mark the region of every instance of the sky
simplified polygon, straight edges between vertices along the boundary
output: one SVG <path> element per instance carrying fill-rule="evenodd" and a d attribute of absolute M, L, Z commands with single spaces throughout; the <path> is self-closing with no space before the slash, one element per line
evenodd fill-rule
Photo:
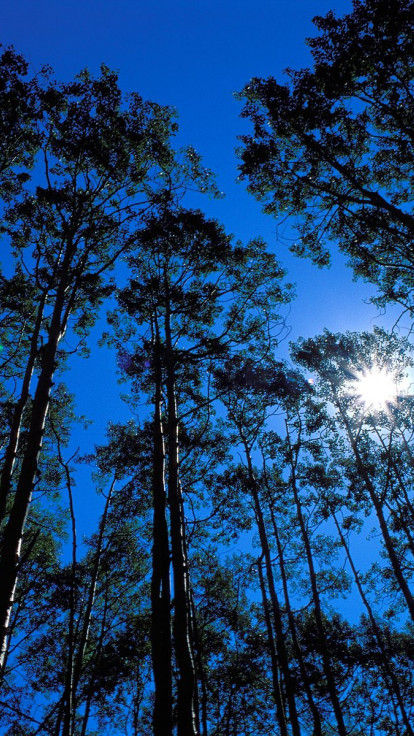
<path fill-rule="evenodd" d="M 226 196 L 218 201 L 203 199 L 198 204 L 208 215 L 217 217 L 236 237 L 245 240 L 262 235 L 288 270 L 288 279 L 296 283 L 297 297 L 286 314 L 291 339 L 319 334 L 325 326 L 332 331 L 372 329 L 373 324 L 381 322 L 374 307 L 366 303 L 374 287 L 352 282 L 352 274 L 338 254 L 330 271 L 319 270 L 307 261 L 295 258 L 289 254 L 286 242 L 295 235 L 289 228 L 277 231 L 275 220 L 262 214 L 259 205 L 245 190 L 245 185 L 237 181 L 237 136 L 248 130 L 247 122 L 240 119 L 241 103 L 233 97 L 254 76 L 274 76 L 281 80 L 285 67 L 298 68 L 311 64 L 311 57 L 304 39 L 315 34 L 312 18 L 332 10 L 341 15 L 351 10 L 351 0 L 166 0 L 8 0 L 0 0 L 2 26 L 1 41 L 4 46 L 12 44 L 30 63 L 35 71 L 49 63 L 58 78 L 68 81 L 85 66 L 97 74 L 101 63 L 119 71 L 121 87 L 126 91 L 137 91 L 145 98 L 177 108 L 180 129 L 177 144 L 192 144 L 203 157 L 206 165 L 217 173 L 219 186 Z M 106 421 L 126 418 L 127 411 L 109 385 L 113 384 L 114 356 L 103 348 L 95 351 L 88 364 L 75 360 L 68 382 L 78 396 L 82 412 L 95 421 L 88 430 L 89 441 L 102 441 Z M 98 339 L 102 326 L 98 325 L 92 334 Z M 287 340 L 281 351 L 287 351 Z"/>

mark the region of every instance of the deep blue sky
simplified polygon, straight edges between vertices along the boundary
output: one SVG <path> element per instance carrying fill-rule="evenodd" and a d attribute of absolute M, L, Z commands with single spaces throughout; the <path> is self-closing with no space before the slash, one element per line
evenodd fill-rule
<path fill-rule="evenodd" d="M 292 338 L 317 334 L 326 326 L 333 331 L 371 329 L 376 309 L 363 303 L 373 291 L 372 287 L 352 283 L 352 275 L 338 256 L 331 271 L 319 271 L 308 262 L 294 259 L 278 240 L 275 222 L 261 214 L 259 205 L 245 192 L 244 185 L 236 182 L 237 160 L 234 150 L 237 144 L 237 136 L 246 130 L 246 122 L 239 118 L 241 106 L 232 96 L 253 76 L 281 76 L 284 68 L 307 66 L 311 60 L 304 38 L 315 34 L 311 19 L 332 9 L 340 15 L 352 9 L 350 0 L 168 0 L 14 0 L 3 0 L 1 9 L 2 25 L 1 41 L 5 45 L 11 44 L 30 61 L 35 71 L 45 64 L 53 66 L 58 78 L 67 80 L 86 66 L 97 73 L 101 62 L 120 71 L 120 85 L 127 91 L 136 90 L 146 98 L 177 107 L 180 124 L 179 144 L 191 143 L 204 157 L 206 165 L 217 172 L 219 185 L 227 197 L 219 202 L 200 201 L 199 205 L 222 221 L 230 232 L 244 240 L 259 235 L 263 236 L 289 270 L 289 279 L 296 282 L 298 296 L 288 316 Z M 88 432 L 88 440 L 101 439 L 107 419 L 118 419 L 121 406 L 112 389 L 114 357 L 101 351 L 87 366 L 77 363 L 69 383 L 78 392 L 81 411 L 97 421 Z"/>

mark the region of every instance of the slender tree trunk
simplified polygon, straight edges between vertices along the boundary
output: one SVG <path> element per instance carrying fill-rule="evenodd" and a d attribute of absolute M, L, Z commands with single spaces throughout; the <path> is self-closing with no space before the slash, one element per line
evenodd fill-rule
<path fill-rule="evenodd" d="M 132 726 L 133 732 L 133 736 L 140 736 L 139 729 L 139 721 L 140 711 L 144 695 L 144 685 L 141 678 L 139 668 L 139 664 L 134 676 L 136 677 L 135 684 L 136 688 L 134 693 L 133 706 Z"/>
<path fill-rule="evenodd" d="M 77 691 L 84 661 L 84 656 L 88 640 L 93 607 L 95 598 L 98 575 L 103 544 L 103 538 L 112 494 L 116 478 L 114 477 L 108 493 L 99 526 L 99 531 L 95 556 L 86 607 L 82 622 L 80 627 L 75 627 L 75 603 L 74 599 L 75 589 L 75 574 L 72 579 L 72 597 L 68 629 L 69 649 L 65 686 L 54 730 L 55 736 L 73 736 L 77 709 Z M 74 510 L 69 477 L 68 483 L 73 534 L 73 555 L 72 564 L 76 569 L 76 536 Z M 78 635 L 76 628 L 81 628 L 76 651 L 76 642 Z M 68 469 L 66 465 L 67 474 Z"/>
<path fill-rule="evenodd" d="M 322 736 L 322 726 L 319 711 L 314 699 L 307 671 L 300 644 L 298 639 L 295 620 L 290 601 L 287 578 L 283 550 L 277 526 L 274 510 L 270 503 L 270 510 L 278 555 L 279 562 L 279 566 L 284 593 L 285 605 L 289 623 L 289 628 L 291 635 L 296 658 L 298 662 L 309 707 L 312 714 L 314 729 L 314 736 Z"/>
<path fill-rule="evenodd" d="M 74 659 L 72 689 L 73 687 L 73 712 L 76 713 L 77 705 L 77 695 L 79 682 L 84 664 L 85 651 L 88 643 L 90 627 L 92 619 L 92 613 L 95 601 L 98 578 L 101 559 L 103 548 L 103 540 L 112 496 L 116 480 L 116 476 L 114 476 L 106 498 L 105 504 L 99 526 L 99 530 L 96 550 L 89 590 L 86 608 L 83 619 L 76 655 Z"/>
<path fill-rule="evenodd" d="M 58 343 L 60 338 L 60 311 L 56 308 L 52 322 L 49 339 L 45 351 L 40 375 L 34 399 L 31 421 L 28 436 L 27 448 L 24 455 L 14 501 L 2 540 L 0 560 L 0 666 L 2 670 L 8 643 L 8 628 L 14 597 L 24 528 L 31 501 L 32 492 L 37 472 L 39 455 L 42 446 L 45 423 L 48 410 L 51 388 L 53 384 L 53 377 Z"/>
<path fill-rule="evenodd" d="M 166 283 L 167 307 L 165 321 L 166 353 L 166 375 L 168 430 L 168 499 L 170 511 L 170 524 L 174 593 L 174 611 L 173 632 L 175 653 L 179 675 L 177 690 L 177 736 L 198 736 L 197 687 L 196 673 L 191 626 L 191 610 L 188 562 L 186 553 L 185 528 L 182 495 L 179 478 L 179 453 L 178 422 L 175 389 L 175 369 L 171 331 L 168 286 Z"/>
<path fill-rule="evenodd" d="M 83 715 L 81 731 L 81 736 L 86 736 L 86 731 L 88 724 L 89 720 L 93 694 L 92 690 L 89 690 L 87 696 L 84 715 Z"/>
<path fill-rule="evenodd" d="M 65 303 L 69 269 L 74 250 L 73 246 L 68 243 L 62 265 L 62 270 L 49 330 L 49 339 L 45 347 L 41 370 L 34 398 L 26 449 L 23 459 L 13 504 L 1 543 L 0 564 L 0 675 L 4 676 L 4 665 L 8 644 L 8 637 L 10 617 L 15 595 L 23 534 L 31 500 L 33 488 L 37 474 L 39 455 L 41 450 L 46 419 L 47 416 L 59 342 L 64 334 L 64 325 L 62 319 Z"/>
<path fill-rule="evenodd" d="M 234 684 L 232 683 L 230 687 L 230 692 L 227 703 L 226 710 L 226 719 L 224 736 L 233 736 L 237 732 L 234 726 L 234 722 L 232 725 L 234 708 L 233 709 L 234 693 Z"/>
<path fill-rule="evenodd" d="M 272 673 L 273 691 L 276 707 L 276 714 L 281 736 L 287 736 L 287 727 L 282 694 L 281 689 L 279 673 L 279 667 L 273 630 L 266 592 L 261 560 L 259 560 L 257 564 L 259 576 L 259 580 L 261 591 L 264 616 L 268 635 L 268 640 L 270 652 Z"/>
<path fill-rule="evenodd" d="M 386 454 L 390 468 L 393 470 L 403 497 L 403 501 L 399 498 L 397 493 L 393 493 L 393 499 L 396 503 L 397 509 L 392 508 L 391 504 L 387 505 L 393 518 L 396 518 L 398 522 L 401 526 L 408 540 L 408 547 L 414 557 L 414 540 L 407 523 L 405 516 L 407 510 L 411 517 L 411 523 L 414 523 L 414 509 L 408 494 L 406 485 L 398 467 L 392 456 L 392 432 L 390 435 L 390 442 L 388 448 L 386 445 L 379 431 L 375 427 L 375 432 Z"/>
<path fill-rule="evenodd" d="M 43 318 L 44 310 L 48 291 L 44 290 L 41 297 L 37 312 L 36 320 L 30 343 L 30 348 L 25 371 L 22 384 L 20 396 L 14 408 L 9 440 L 4 457 L 4 462 L 0 482 L 0 523 L 5 517 L 7 500 L 11 485 L 11 480 L 18 447 L 23 413 L 29 396 L 30 387 L 35 361 L 39 346 L 38 341 Z"/>
<path fill-rule="evenodd" d="M 404 597 L 411 617 L 414 623 L 414 599 L 401 567 L 388 527 L 384 514 L 382 506 L 370 477 L 366 469 L 347 417 L 339 401 L 337 401 L 337 406 L 343 421 L 356 462 L 357 469 L 365 485 L 376 513 L 387 552 L 396 580 Z"/>
<path fill-rule="evenodd" d="M 190 590 L 193 627 L 196 664 L 197 668 L 197 673 L 201 689 L 201 714 L 202 736 L 208 736 L 208 716 L 207 712 L 208 698 L 208 693 L 207 680 L 205 670 L 203 663 L 203 657 L 201 641 L 197 624 L 195 605 L 193 598 L 192 591 Z"/>
<path fill-rule="evenodd" d="M 253 469 L 250 451 L 246 440 L 240 427 L 239 432 L 243 442 L 247 463 L 249 478 L 250 488 L 252 495 L 259 534 L 262 552 L 265 562 L 267 581 L 269 590 L 276 636 L 276 645 L 278 658 L 285 685 L 286 693 L 286 697 L 289 709 L 289 718 L 294 736 L 300 736 L 300 727 L 298 719 L 293 684 L 289 666 L 287 651 L 285 645 L 285 636 L 283 628 L 280 604 L 277 595 L 274 580 L 270 549 L 262 510 L 260 502 L 256 478 Z"/>
<path fill-rule="evenodd" d="M 68 658 L 66 680 L 64 695 L 65 709 L 62 732 L 62 736 L 69 736 L 73 733 L 74 727 L 76 709 L 73 702 L 74 694 L 73 682 L 74 674 L 75 634 L 76 595 L 77 591 L 77 543 L 76 522 L 73 499 L 71 478 L 68 464 L 64 462 L 61 454 L 60 445 L 58 439 L 58 446 L 59 460 L 65 471 L 69 500 L 69 506 L 71 519 L 72 535 L 72 563 L 71 580 L 70 603 L 69 621 L 68 630 Z"/>
<path fill-rule="evenodd" d="M 338 694 L 333 671 L 331 665 L 331 661 L 326 638 L 325 628 L 323 622 L 323 618 L 311 546 L 309 537 L 302 511 L 296 480 L 296 465 L 293 450 L 290 439 L 289 427 L 286 420 L 286 427 L 289 450 L 291 469 L 291 483 L 301 535 L 304 544 L 311 586 L 315 618 L 321 652 L 323 668 L 324 673 L 337 724 L 338 732 L 339 736 L 347 736 L 348 732 L 345 726 L 342 710 Z"/>
<path fill-rule="evenodd" d="M 395 695 L 405 728 L 407 736 L 414 736 L 414 732 L 405 708 L 403 696 L 398 681 L 390 664 L 390 655 L 388 651 L 381 632 L 369 602 L 365 594 L 359 574 L 355 566 L 346 540 L 336 516 L 331 508 L 331 513 L 338 532 L 338 534 L 350 565 L 359 594 L 367 612 L 371 625 L 375 640 L 380 650 L 382 659 L 381 664 L 385 677 L 385 682 L 391 693 Z"/>
<path fill-rule="evenodd" d="M 91 675 L 86 692 L 86 701 L 84 714 L 82 719 L 82 723 L 80 736 L 86 736 L 86 732 L 90 715 L 91 707 L 93 700 L 96 674 L 98 671 L 102 652 L 106 629 L 106 621 L 108 609 L 108 599 L 106 594 L 105 596 L 101 628 L 98 643 L 96 649 L 95 660 Z"/>
<path fill-rule="evenodd" d="M 65 697 L 61 697 L 59 702 L 57 716 L 56 720 L 54 724 L 53 732 L 53 736 L 60 736 L 61 730 L 61 726 L 64 718 L 65 712 Z"/>
<path fill-rule="evenodd" d="M 151 639 L 152 661 L 155 689 L 155 698 L 153 716 L 154 736 L 171 736 L 173 729 L 172 663 L 171 618 L 170 565 L 170 556 L 167 519 L 166 513 L 165 464 L 165 454 L 162 413 L 162 376 L 158 327 L 156 322 L 155 327 L 154 364 L 155 396 L 153 431 L 153 534 L 151 596 Z"/>

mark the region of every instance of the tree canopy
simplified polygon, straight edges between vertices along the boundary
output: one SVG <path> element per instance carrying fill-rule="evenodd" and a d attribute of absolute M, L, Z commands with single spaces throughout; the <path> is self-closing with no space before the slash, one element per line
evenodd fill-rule
<path fill-rule="evenodd" d="M 312 69 L 288 70 L 288 82 L 281 83 L 272 78 L 265 79 L 253 78 L 244 88 L 240 96 L 245 102 L 243 114 L 253 123 L 254 133 L 242 137 L 241 160 L 241 176 L 248 180 L 250 190 L 264 205 L 266 211 L 278 218 L 292 216 L 297 224 L 298 236 L 292 249 L 296 254 L 309 257 L 320 266 L 329 263 L 331 247 L 337 246 L 347 255 L 355 274 L 378 286 L 380 303 L 395 301 L 412 308 L 413 179 L 413 58 L 412 33 L 414 18 L 414 4 L 408 0 L 353 2 L 353 12 L 340 19 L 331 12 L 326 16 L 313 19 L 320 34 L 308 41 L 314 61 Z"/>
<path fill-rule="evenodd" d="M 0 59 L 0 206 L 2 241 L 7 258 L 0 276 L 0 727 L 4 736 L 293 736 L 414 736 L 414 548 L 412 339 L 381 328 L 335 333 L 327 329 L 283 348 L 293 290 L 283 266 L 259 234 L 245 244 L 209 214 L 203 196 L 220 197 L 214 176 L 192 146 L 175 150 L 176 119 L 173 110 L 121 91 L 116 73 L 104 66 L 97 77 L 84 70 L 71 82 L 59 83 L 48 67 L 36 76 L 14 49 L 3 49 Z M 270 215 L 294 218 L 300 234 L 293 251 L 325 266 L 336 246 L 346 253 L 355 274 L 376 285 L 376 303 L 397 302 L 412 312 L 412 124 L 414 3 L 409 0 L 354 0 L 352 13 L 340 19 L 332 13 L 314 20 L 320 35 L 309 41 L 314 61 L 312 69 L 289 71 L 287 84 L 253 78 L 241 94 L 255 131 L 243 137 L 241 172 Z M 89 422 L 65 381 L 78 354 L 87 370 L 97 370 L 93 354 L 105 347 L 114 352 L 120 381 L 129 420 L 108 414 L 106 438 L 85 450 L 79 428 Z M 97 519 L 88 507 L 92 486 L 97 495 Z M 101 334 L 100 347 L 92 347 L 92 327 Z M 90 513 L 85 536 L 78 530 Z"/>

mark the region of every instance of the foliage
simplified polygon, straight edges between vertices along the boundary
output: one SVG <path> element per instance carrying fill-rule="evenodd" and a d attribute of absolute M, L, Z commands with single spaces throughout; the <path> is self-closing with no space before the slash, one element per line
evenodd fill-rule
<path fill-rule="evenodd" d="M 392 4 L 380 0 L 354 1 L 352 13 L 339 19 L 332 13 L 313 19 L 320 34 L 308 41 L 315 62 L 312 69 L 288 70 L 288 83 L 280 84 L 274 78 L 250 80 L 240 95 L 245 101 L 243 115 L 253 121 L 254 133 L 243 137 L 241 176 L 249 180 L 249 190 L 265 205 L 265 210 L 278 218 L 294 217 L 298 225 L 299 237 L 292 249 L 296 254 L 309 257 L 320 266 L 330 263 L 329 248 L 336 244 L 347 255 L 356 275 L 374 283 L 379 289 L 379 304 L 397 300 L 411 309 L 413 216 L 412 211 L 413 187 L 412 173 L 413 167 L 413 50 L 411 41 L 414 16 L 414 4 L 408 0 L 393 0 Z"/>
<path fill-rule="evenodd" d="M 195 193 L 220 197 L 213 175 L 192 146 L 175 152 L 171 146 L 176 127 L 173 111 L 121 92 L 116 74 L 104 66 L 97 78 L 84 71 L 71 82 L 58 83 L 47 68 L 34 79 L 26 62 L 10 48 L 0 55 L 0 182 L 2 229 L 11 264 L 0 277 L 0 454 L 2 466 L 0 570 L 3 637 L 0 721 L 5 736 L 116 736 L 352 736 L 414 736 L 414 595 L 413 400 L 403 384 L 413 365 L 411 341 L 377 328 L 368 333 L 322 334 L 291 345 L 290 363 L 278 357 L 286 305 L 293 296 L 283 269 L 260 237 L 244 245 L 192 203 Z M 252 80 L 243 93 L 255 134 L 244 138 L 242 174 L 270 213 L 297 216 L 302 234 L 295 251 L 325 265 L 333 242 L 348 254 L 356 274 L 374 282 L 380 290 L 379 302 L 398 301 L 412 308 L 412 37 L 414 6 L 411 0 L 354 0 L 352 14 L 315 19 L 320 35 L 311 41 L 314 69 L 290 73 L 286 87 L 271 80 Z M 105 342 L 115 350 L 131 419 L 109 418 L 106 441 L 87 454 L 76 446 L 76 427 L 85 422 L 61 378 L 75 351 L 87 355 L 91 330 L 104 307 L 109 310 Z M 365 401 L 358 388 L 360 377 L 375 369 L 389 372 L 399 390 L 380 404 Z M 77 529 L 90 487 L 85 465 L 89 467 L 101 512 L 83 538 Z"/>

